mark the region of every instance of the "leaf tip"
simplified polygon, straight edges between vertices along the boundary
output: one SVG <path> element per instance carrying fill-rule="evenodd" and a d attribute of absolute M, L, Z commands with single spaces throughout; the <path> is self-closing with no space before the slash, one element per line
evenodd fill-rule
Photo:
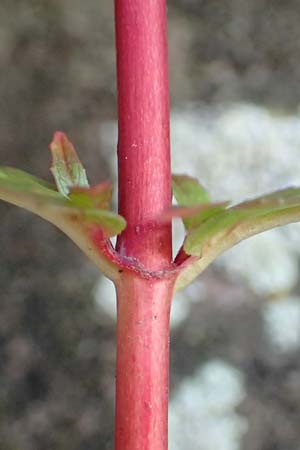
<path fill-rule="evenodd" d="M 70 153 L 74 154 L 75 150 L 73 145 L 70 141 L 65 133 L 61 131 L 55 131 L 53 137 L 53 138 L 49 146 L 52 156 L 53 160 L 53 164 L 58 159 L 67 157 L 68 153 Z"/>
<path fill-rule="evenodd" d="M 50 149 L 52 156 L 52 162 L 51 171 L 54 177 L 58 189 L 63 196 L 68 196 L 71 187 L 76 186 L 89 186 L 85 170 L 81 163 L 74 147 L 68 138 L 66 134 L 60 131 L 56 131 L 50 144 Z"/>

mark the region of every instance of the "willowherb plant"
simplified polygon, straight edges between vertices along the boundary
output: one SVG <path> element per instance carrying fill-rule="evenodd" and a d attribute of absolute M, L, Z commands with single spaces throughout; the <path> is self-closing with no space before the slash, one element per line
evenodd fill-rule
<path fill-rule="evenodd" d="M 105 182 L 91 187 L 84 169 L 73 146 L 64 133 L 56 132 L 51 144 L 53 184 L 19 170 L 7 167 L 0 167 L 0 198 L 35 213 L 57 226 L 78 245 L 81 249 L 115 285 L 117 293 L 117 356 L 115 450 L 167 450 L 168 373 L 169 369 L 169 317 L 173 293 L 190 283 L 219 255 L 242 240 L 266 230 L 300 220 L 300 188 L 289 188 L 235 205 L 227 201 L 212 201 L 209 194 L 197 180 L 187 175 L 170 175 L 169 123 L 169 102 L 165 0 L 115 0 L 119 127 L 118 157 L 119 191 L 119 214 L 110 210 L 111 186 Z M 177 217 L 182 219 L 186 232 L 184 241 L 177 255 L 172 257 L 171 220 Z M 118 236 L 115 248 L 109 239 Z M 172 189 L 177 205 L 172 206 Z"/>

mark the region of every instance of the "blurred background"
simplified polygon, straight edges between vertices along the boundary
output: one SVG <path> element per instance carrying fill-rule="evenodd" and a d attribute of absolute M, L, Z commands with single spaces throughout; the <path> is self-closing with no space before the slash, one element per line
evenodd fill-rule
<path fill-rule="evenodd" d="M 172 318 L 170 410 L 170 450 L 300 450 L 300 285 L 299 281 L 300 227 L 293 225 L 253 238 L 222 256 L 192 285 L 175 299 Z M 23 210 L 0 203 L 0 450 L 104 450 L 113 448 L 114 383 L 115 343 L 114 295 L 111 284 L 100 277 L 96 269 L 73 244 L 51 225 Z M 171 86 L 173 171 L 197 175 L 216 200 L 238 200 L 292 184 L 300 184 L 300 3 L 296 0 L 169 0 L 170 80 Z M 74 143 L 93 183 L 107 179 L 116 180 L 116 108 L 113 4 L 112 0 L 0 0 L 0 153 L 2 165 L 13 165 L 50 180 L 48 145 L 55 130 L 65 130 Z M 176 223 L 174 230 L 176 245 L 182 240 L 182 229 Z"/>

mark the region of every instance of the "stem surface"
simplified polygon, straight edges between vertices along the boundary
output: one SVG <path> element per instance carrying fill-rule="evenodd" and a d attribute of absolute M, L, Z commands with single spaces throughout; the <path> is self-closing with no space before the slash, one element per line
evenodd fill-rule
<path fill-rule="evenodd" d="M 115 0 L 118 95 L 118 122 L 119 130 L 118 153 L 119 187 L 119 213 L 126 218 L 127 226 L 117 241 L 117 249 L 122 255 L 136 258 L 149 270 L 159 270 L 170 265 L 172 256 L 171 243 L 171 224 L 159 224 L 154 220 L 161 212 L 170 206 L 171 200 L 170 150 L 169 139 L 169 97 L 168 76 L 166 0 Z"/>
<path fill-rule="evenodd" d="M 149 280 L 125 275 L 117 287 L 118 307 L 117 336 L 117 363 L 116 398 L 115 450 L 168 450 L 168 400 L 169 356 L 169 321 L 170 307 L 173 290 L 173 282 L 169 280 Z"/>
<path fill-rule="evenodd" d="M 115 0 L 118 98 L 118 124 L 119 130 L 118 149 L 119 213 L 127 220 L 127 227 L 117 240 L 117 251 L 132 262 L 144 267 L 147 278 L 125 271 L 116 282 L 118 303 L 117 334 L 116 424 L 115 429 L 115 450 L 167 450 L 169 346 L 169 319 L 174 279 L 157 279 L 152 272 L 170 268 L 172 261 L 171 223 L 163 224 L 156 221 L 162 212 L 170 207 L 171 201 L 170 147 L 169 130 L 169 102 L 167 40 L 166 0 Z"/>

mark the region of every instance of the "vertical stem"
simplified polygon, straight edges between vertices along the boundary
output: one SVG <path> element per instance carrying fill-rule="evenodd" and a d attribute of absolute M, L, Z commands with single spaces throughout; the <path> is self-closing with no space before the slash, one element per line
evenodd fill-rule
<path fill-rule="evenodd" d="M 119 134 L 118 149 L 119 193 L 119 212 L 127 220 L 127 228 L 117 239 L 117 249 L 121 255 L 137 259 L 149 272 L 162 270 L 171 264 L 172 257 L 171 224 L 161 224 L 156 219 L 171 203 L 170 149 L 169 138 L 169 102 L 166 19 L 166 0 L 115 0 Z M 116 425 L 115 434 L 115 450 L 167 450 L 168 384 L 169 360 L 169 316 L 174 280 L 159 280 L 151 276 L 147 279 L 124 271 L 117 283 L 118 310 L 117 331 Z"/>
<path fill-rule="evenodd" d="M 160 270 L 171 263 L 171 224 L 163 225 L 154 222 L 157 215 L 170 206 L 171 198 L 170 154 L 169 135 L 169 101 L 166 18 L 166 0 L 115 0 L 117 63 L 119 135 L 118 150 L 119 187 L 119 212 L 127 219 L 127 228 L 118 239 L 117 248 L 122 255 L 136 258 L 150 270 Z"/>
<path fill-rule="evenodd" d="M 129 279 L 126 275 L 117 288 L 118 306 L 117 347 L 116 409 L 115 450 L 167 450 L 168 390 L 169 355 L 169 320 L 170 306 L 173 289 L 173 283 L 168 280 L 150 281 L 130 275 Z"/>

